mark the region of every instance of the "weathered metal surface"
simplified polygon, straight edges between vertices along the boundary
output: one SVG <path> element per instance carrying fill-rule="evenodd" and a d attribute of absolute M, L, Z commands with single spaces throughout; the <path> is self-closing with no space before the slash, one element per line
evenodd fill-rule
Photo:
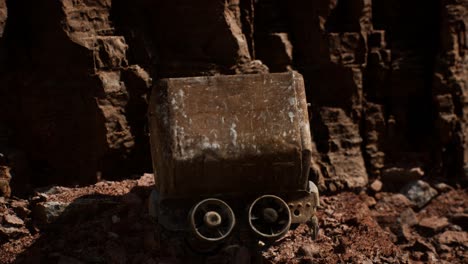
<path fill-rule="evenodd" d="M 300 74 L 291 72 L 274 74 L 202 77 L 167 79 L 161 81 L 154 87 L 151 99 L 149 115 L 152 151 L 155 170 L 158 177 L 158 188 L 161 196 L 175 198 L 184 196 L 247 193 L 273 193 L 303 190 L 307 188 L 311 148 L 311 140 L 303 80 Z"/>

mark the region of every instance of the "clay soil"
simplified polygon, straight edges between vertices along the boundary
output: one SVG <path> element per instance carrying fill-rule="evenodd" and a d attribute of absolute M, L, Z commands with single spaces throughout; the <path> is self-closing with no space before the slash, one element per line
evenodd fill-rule
<path fill-rule="evenodd" d="M 139 178 L 117 182 L 101 182 L 95 185 L 79 188 L 56 187 L 40 190 L 28 200 L 0 198 L 0 263 L 191 263 L 248 263 L 248 250 L 242 247 L 233 254 L 220 253 L 216 255 L 205 256 L 196 261 L 177 259 L 177 252 L 172 252 L 173 256 L 161 257 L 161 247 L 170 248 L 163 239 L 160 244 L 154 235 L 155 223 L 148 214 L 147 199 L 153 185 L 152 174 Z M 347 192 L 321 197 L 321 205 L 318 212 L 320 227 L 318 239 L 314 241 L 310 238 L 308 227 L 303 224 L 288 233 L 286 237 L 262 250 L 262 263 L 468 263 L 467 212 L 468 194 L 467 189 L 447 187 L 424 208 L 418 209 L 402 194 L 381 192 L 372 194 Z M 60 216 L 54 215 L 61 205 L 69 205 Z M 53 205 L 47 208 L 44 204 Z"/>

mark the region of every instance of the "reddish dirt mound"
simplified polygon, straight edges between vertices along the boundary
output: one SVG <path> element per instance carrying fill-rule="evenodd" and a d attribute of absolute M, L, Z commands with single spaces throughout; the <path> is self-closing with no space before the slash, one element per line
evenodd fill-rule
<path fill-rule="evenodd" d="M 161 246 L 154 237 L 155 224 L 147 213 L 146 200 L 153 184 L 152 175 L 145 175 L 139 179 L 116 182 L 102 182 L 95 185 L 81 188 L 71 188 L 55 187 L 43 190 L 30 200 L 0 199 L 0 263 L 187 263 L 174 259 L 160 258 Z M 321 229 L 317 240 L 312 242 L 307 225 L 301 225 L 263 252 L 263 263 L 465 263 L 468 258 L 467 211 L 468 194 L 466 190 L 447 188 L 427 205 L 418 211 L 416 206 L 402 194 L 386 193 L 377 193 L 374 197 L 364 193 L 358 194 L 348 192 L 321 198 L 321 207 L 318 213 Z M 238 253 L 237 260 L 231 260 L 224 255 L 201 258 L 203 263 L 246 263 Z"/>

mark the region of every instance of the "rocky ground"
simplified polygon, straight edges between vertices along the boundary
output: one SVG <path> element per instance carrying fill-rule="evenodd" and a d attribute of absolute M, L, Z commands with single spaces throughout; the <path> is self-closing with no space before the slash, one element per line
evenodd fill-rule
<path fill-rule="evenodd" d="M 347 192 L 321 197 L 321 206 L 319 210 L 320 232 L 317 240 L 313 242 L 308 235 L 308 226 L 301 225 L 263 252 L 263 263 L 468 263 L 468 235 L 467 231 L 468 215 L 468 190 L 441 184 L 430 184 L 420 181 L 409 185 L 400 193 L 379 192 L 379 181 L 366 192 L 357 193 Z M 118 182 L 102 182 L 88 187 L 76 188 L 54 187 L 37 190 L 36 195 L 27 200 L 0 198 L 0 263 L 175 263 L 188 263 L 174 258 L 161 258 L 161 245 L 154 237 L 154 223 L 147 213 L 146 200 L 154 183 L 152 175 L 147 174 L 142 177 Z M 233 263 L 224 255 L 204 257 L 204 263 Z M 247 263 L 240 250 L 235 263 Z"/>

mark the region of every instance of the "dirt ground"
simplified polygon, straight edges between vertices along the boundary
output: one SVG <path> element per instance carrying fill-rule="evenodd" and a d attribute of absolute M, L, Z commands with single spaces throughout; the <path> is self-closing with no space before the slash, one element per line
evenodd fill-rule
<path fill-rule="evenodd" d="M 152 175 L 147 174 L 142 177 L 118 182 L 101 182 L 95 185 L 79 188 L 54 187 L 40 190 L 28 200 L 0 198 L 0 263 L 144 263 L 148 264 L 191 263 L 249 263 L 248 250 L 243 247 L 237 248 L 234 254 L 221 253 L 190 260 L 177 258 L 177 252 L 172 252 L 173 256 L 161 257 L 161 248 L 171 248 L 164 239 L 160 244 L 154 235 L 155 223 L 148 214 L 147 199 L 154 183 Z M 444 185 L 430 203 L 421 208 L 416 207 L 408 198 L 399 193 L 371 192 L 352 193 L 347 192 L 321 197 L 321 205 L 318 211 L 320 229 L 318 240 L 312 241 L 307 225 L 300 225 L 274 244 L 264 249 L 262 255 L 263 263 L 468 263 L 468 205 L 468 190 Z"/>

